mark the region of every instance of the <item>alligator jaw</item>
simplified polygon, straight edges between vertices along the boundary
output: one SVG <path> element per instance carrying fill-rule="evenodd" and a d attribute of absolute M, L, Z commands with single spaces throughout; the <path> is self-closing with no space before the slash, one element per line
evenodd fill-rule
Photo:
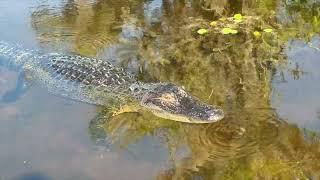
<path fill-rule="evenodd" d="M 224 114 L 222 110 L 217 107 L 208 105 L 202 102 L 195 97 L 189 94 L 182 88 L 170 83 L 165 84 L 159 84 L 154 88 L 145 93 L 140 101 L 141 106 L 145 107 L 147 109 L 157 116 L 163 118 L 182 122 L 193 123 L 212 123 L 220 120 L 224 118 Z"/>

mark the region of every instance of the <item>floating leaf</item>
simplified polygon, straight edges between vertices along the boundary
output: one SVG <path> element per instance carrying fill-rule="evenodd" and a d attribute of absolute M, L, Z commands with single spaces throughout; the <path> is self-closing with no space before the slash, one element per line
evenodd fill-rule
<path fill-rule="evenodd" d="M 231 29 L 230 33 L 233 34 L 237 34 L 239 32 L 237 30 Z"/>
<path fill-rule="evenodd" d="M 209 24 L 212 26 L 216 26 L 217 25 L 217 21 L 213 21 Z"/>
<path fill-rule="evenodd" d="M 229 34 L 231 30 L 230 28 L 223 28 L 221 32 L 223 33 L 221 34 Z"/>
<path fill-rule="evenodd" d="M 238 32 L 239 31 L 229 28 L 223 28 L 221 31 L 221 33 L 226 35 L 227 34 L 237 34 Z"/>
<path fill-rule="evenodd" d="M 253 34 L 256 38 L 257 36 L 257 38 L 261 36 L 261 33 L 258 31 L 254 31 Z"/>
<path fill-rule="evenodd" d="M 202 28 L 198 30 L 197 33 L 201 35 L 206 34 L 208 31 L 206 29 Z"/>
<path fill-rule="evenodd" d="M 269 28 L 265 29 L 262 31 L 269 33 L 273 32 L 273 29 Z"/>
<path fill-rule="evenodd" d="M 240 14 L 235 14 L 233 17 L 235 22 L 242 22 L 243 20 L 243 16 Z"/>
<path fill-rule="evenodd" d="M 234 19 L 238 20 L 242 20 L 242 18 L 243 18 L 241 14 L 235 14 L 234 17 Z"/>

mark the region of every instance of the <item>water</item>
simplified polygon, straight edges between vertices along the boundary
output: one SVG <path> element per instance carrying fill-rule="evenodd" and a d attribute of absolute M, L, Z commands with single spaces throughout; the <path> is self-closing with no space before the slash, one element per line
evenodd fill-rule
<path fill-rule="evenodd" d="M 147 112 L 121 114 L 102 123 L 108 111 L 106 107 L 98 107 L 54 96 L 32 82 L 32 77 L 0 66 L 0 179 L 184 179 L 320 179 L 320 148 L 319 135 L 320 131 L 319 74 L 320 45 L 319 28 L 319 2 L 271 1 L 185 1 L 154 0 L 150 1 L 100 0 L 73 0 L 35 1 L 1 0 L 0 5 L 0 39 L 43 51 L 73 53 L 109 59 L 113 63 L 119 65 L 136 74 L 142 81 L 169 81 L 181 85 L 204 102 L 221 106 L 226 114 L 226 118 L 216 123 L 205 125 L 186 124 L 158 118 Z M 224 17 L 232 17 L 236 12 L 248 16 L 238 24 L 231 19 L 220 19 Z M 221 31 L 225 26 L 239 30 L 237 34 L 222 35 Z M 196 33 L 199 28 L 205 28 L 210 31 L 203 36 Z M 267 28 L 273 28 L 273 33 L 263 32 Z M 209 23 L 214 20 L 218 24 L 210 27 Z M 253 36 L 254 31 L 260 32 L 261 36 Z"/>

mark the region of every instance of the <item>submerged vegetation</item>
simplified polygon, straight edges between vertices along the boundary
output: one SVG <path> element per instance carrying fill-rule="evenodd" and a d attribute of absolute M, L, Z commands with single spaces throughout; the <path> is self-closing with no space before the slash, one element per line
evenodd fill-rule
<path fill-rule="evenodd" d="M 211 0 L 189 1 L 173 1 L 163 0 L 160 7 L 146 11 L 143 1 L 107 1 L 97 0 L 92 4 L 69 0 L 64 4 L 62 12 L 52 12 L 48 6 L 38 7 L 32 15 L 33 26 L 42 44 L 57 45 L 65 42 L 70 51 L 89 56 L 107 54 L 107 58 L 134 72 L 144 81 L 169 81 L 181 85 L 207 103 L 222 106 L 228 116 L 223 121 L 208 125 L 191 125 L 177 123 L 157 118 L 146 112 L 122 114 L 111 119 L 109 109 L 100 109 L 98 117 L 90 122 L 90 133 L 94 139 L 106 139 L 115 147 L 127 148 L 147 136 L 156 136 L 162 139 L 170 152 L 171 167 L 159 174 L 157 179 L 193 179 L 199 177 L 205 179 L 320 179 L 320 143 L 317 139 L 317 133 L 312 133 L 308 130 L 302 130 L 293 124 L 289 124 L 278 116 L 276 111 L 271 105 L 272 82 L 279 66 L 286 63 L 286 56 L 284 50 L 291 39 L 299 39 L 307 42 L 320 32 L 320 4 L 315 1 L 262 0 L 258 1 L 219 1 Z M 180 148 L 189 153 L 180 159 L 175 156 Z"/>

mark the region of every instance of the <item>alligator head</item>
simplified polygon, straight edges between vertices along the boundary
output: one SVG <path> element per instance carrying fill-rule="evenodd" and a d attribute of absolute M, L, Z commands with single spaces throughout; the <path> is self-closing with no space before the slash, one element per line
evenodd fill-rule
<path fill-rule="evenodd" d="M 141 106 L 147 109 L 157 116 L 163 118 L 178 121 L 192 123 L 210 123 L 215 122 L 224 118 L 224 114 L 222 110 L 214 106 L 208 105 L 202 102 L 188 93 L 182 88 L 171 83 L 164 84 L 160 83 L 158 84 L 153 84 L 153 87 L 143 92 L 139 97 L 143 97 L 139 99 Z"/>

